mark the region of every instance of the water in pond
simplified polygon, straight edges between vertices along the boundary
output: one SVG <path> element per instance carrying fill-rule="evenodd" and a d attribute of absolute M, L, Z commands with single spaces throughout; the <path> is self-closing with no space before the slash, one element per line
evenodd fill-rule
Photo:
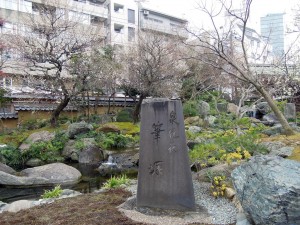
<path fill-rule="evenodd" d="M 89 193 L 97 189 L 101 189 L 102 184 L 108 179 L 100 176 L 98 171 L 94 170 L 99 166 L 82 164 L 75 163 L 77 164 L 70 164 L 77 169 L 82 173 L 82 180 L 78 184 L 72 185 L 68 185 L 60 186 L 64 189 L 70 189 L 78 191 L 82 193 Z M 27 199 L 28 200 L 39 199 L 46 189 L 47 190 L 53 189 L 53 186 L 46 187 L 44 186 L 42 187 L 19 188 L 11 187 L 0 187 L 0 201 L 8 203 L 19 200 Z"/>

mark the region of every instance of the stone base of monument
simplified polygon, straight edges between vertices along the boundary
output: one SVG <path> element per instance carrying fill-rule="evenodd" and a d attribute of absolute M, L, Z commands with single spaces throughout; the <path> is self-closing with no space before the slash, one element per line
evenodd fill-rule
<path fill-rule="evenodd" d="M 173 210 L 169 209 L 164 209 L 148 207 L 137 207 L 136 196 L 131 196 L 133 197 L 128 198 L 126 202 L 125 202 L 119 206 L 119 210 L 125 214 L 128 217 L 136 221 L 140 221 L 144 219 L 140 217 L 144 217 L 145 220 L 150 219 L 154 222 L 155 220 L 159 220 L 163 224 L 177 224 L 181 224 L 183 220 L 185 224 L 186 223 L 193 223 L 201 221 L 201 223 L 210 224 L 212 223 L 212 219 L 207 210 L 203 207 L 196 205 L 196 209 L 192 211 Z M 166 223 L 167 220 L 170 223 Z M 164 220 L 161 219 L 164 218 Z"/>

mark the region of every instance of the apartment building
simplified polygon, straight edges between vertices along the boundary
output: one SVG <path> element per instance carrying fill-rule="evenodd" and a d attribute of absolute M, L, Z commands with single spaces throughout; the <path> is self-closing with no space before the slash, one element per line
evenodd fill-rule
<path fill-rule="evenodd" d="M 0 34 L 23 35 L 27 32 L 35 32 L 28 30 L 22 16 L 27 14 L 32 15 L 40 15 L 39 11 L 43 4 L 52 5 L 55 11 L 62 14 L 66 20 L 78 20 L 84 26 L 102 30 L 101 35 L 105 36 L 105 44 L 115 45 L 121 47 L 135 43 L 138 32 L 157 31 L 169 35 L 178 35 L 183 38 L 187 38 L 187 33 L 183 28 L 187 25 L 187 21 L 174 16 L 145 7 L 138 1 L 131 0 L 42 0 L 0 0 Z M 14 80 L 8 75 L 19 72 L 3 67 L 2 71 L 6 76 L 0 78 L 0 86 L 7 87 L 19 85 L 26 85 L 26 82 L 22 82 Z M 13 50 L 2 49 L 1 60 L 6 63 L 15 60 L 22 61 L 16 52 Z"/>
<path fill-rule="evenodd" d="M 134 0 L 111 0 L 106 2 L 109 13 L 108 18 L 108 37 L 110 44 L 123 46 L 133 44 L 137 39 L 137 33 L 140 32 L 153 31 L 160 32 L 167 35 L 178 35 L 183 38 L 187 38 L 188 36 L 187 32 L 183 29 L 187 26 L 188 21 L 172 15 L 168 15 L 167 13 L 157 11 L 143 5 L 140 1 Z"/>

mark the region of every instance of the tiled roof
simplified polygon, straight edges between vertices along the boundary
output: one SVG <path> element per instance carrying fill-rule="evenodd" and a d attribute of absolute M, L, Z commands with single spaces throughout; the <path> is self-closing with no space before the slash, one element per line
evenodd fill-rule
<path fill-rule="evenodd" d="M 17 112 L 15 113 L 0 113 L 0 118 L 3 119 L 17 119 L 18 117 L 18 113 Z"/>

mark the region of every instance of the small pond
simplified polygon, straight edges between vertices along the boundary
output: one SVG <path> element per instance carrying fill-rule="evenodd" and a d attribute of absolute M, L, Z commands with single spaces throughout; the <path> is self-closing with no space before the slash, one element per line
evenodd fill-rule
<path fill-rule="evenodd" d="M 94 170 L 99 166 L 95 165 L 89 165 L 83 164 L 76 163 L 72 164 L 68 164 L 79 170 L 82 174 L 82 180 L 78 184 L 72 185 L 66 185 L 60 186 L 64 189 L 70 189 L 78 191 L 82 193 L 89 193 L 97 189 L 100 189 L 103 184 L 107 179 L 106 177 L 101 177 L 98 171 Z M 47 190 L 53 189 L 53 186 L 41 187 L 18 188 L 14 187 L 0 187 L 0 201 L 8 203 L 19 200 L 27 199 L 28 200 L 39 199 L 46 189 Z"/>
<path fill-rule="evenodd" d="M 105 177 L 100 175 L 99 171 L 95 170 L 100 166 L 98 165 L 94 165 L 75 163 L 66 163 L 69 165 L 77 169 L 81 172 L 82 176 L 81 180 L 78 184 L 70 185 L 61 185 L 62 189 L 70 189 L 78 191 L 82 193 L 90 193 L 96 190 L 101 188 L 102 186 L 110 176 Z M 19 200 L 34 200 L 39 199 L 42 194 L 43 194 L 45 190 L 51 190 L 55 186 L 50 186 L 44 187 L 46 186 L 36 187 L 3 187 L 2 188 L 0 184 L 0 201 L 8 203 Z M 127 149 L 122 151 L 110 151 L 109 153 L 110 157 L 107 163 L 114 162 L 118 163 L 121 159 L 123 159 L 125 155 L 133 155 L 137 153 L 137 149 Z M 136 172 L 127 175 L 128 177 L 133 178 L 137 176 Z"/>

